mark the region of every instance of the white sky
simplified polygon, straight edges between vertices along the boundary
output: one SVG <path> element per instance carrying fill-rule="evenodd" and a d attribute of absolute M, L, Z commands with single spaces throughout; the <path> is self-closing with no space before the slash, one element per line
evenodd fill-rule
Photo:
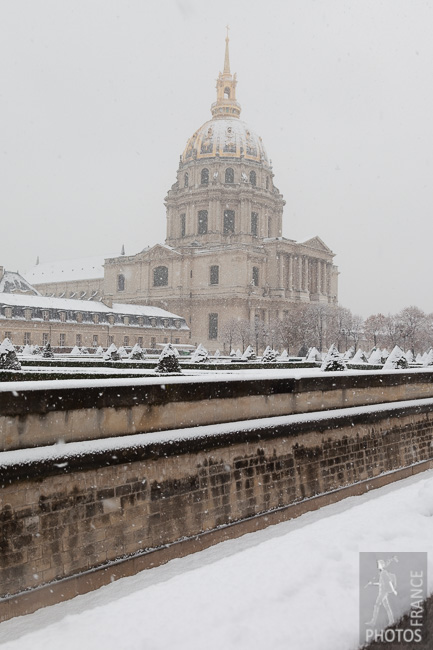
<path fill-rule="evenodd" d="M 232 71 L 238 74 L 238 97 L 243 109 L 241 117 L 262 137 L 274 167 L 275 181 L 286 199 L 283 235 L 301 241 L 317 234 L 334 250 L 340 270 L 340 303 L 362 314 L 395 311 L 412 304 L 433 312 L 430 290 L 433 192 L 432 158 L 433 154 L 433 0 L 221 0 L 212 3 L 201 0 L 0 0 L 0 213 L 1 217 L 0 264 L 21 272 L 33 265 L 38 254 L 43 261 L 112 253 L 124 244 L 128 254 L 165 239 L 165 209 L 162 201 L 174 180 L 179 158 L 189 136 L 210 117 L 210 105 L 215 98 L 215 79 L 223 65 L 225 25 L 230 24 Z"/>

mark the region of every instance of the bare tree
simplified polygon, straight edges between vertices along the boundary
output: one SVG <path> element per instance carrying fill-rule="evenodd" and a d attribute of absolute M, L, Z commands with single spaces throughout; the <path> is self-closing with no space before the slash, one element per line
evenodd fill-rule
<path fill-rule="evenodd" d="M 338 349 L 340 349 L 344 346 L 347 351 L 348 345 L 348 339 L 350 334 L 352 323 L 352 312 L 347 308 L 338 305 L 336 306 L 330 306 L 329 311 L 329 317 L 328 334 L 330 342 L 335 341 Z"/>
<path fill-rule="evenodd" d="M 354 351 L 356 352 L 358 345 L 359 341 L 360 341 L 364 334 L 364 322 L 363 318 L 359 315 L 353 315 L 351 319 L 350 331 L 349 335 L 351 340 L 353 341 L 354 347 Z"/>
<path fill-rule="evenodd" d="M 225 324 L 223 328 L 222 335 L 224 346 L 228 345 L 229 353 L 233 347 L 239 340 L 239 320 L 235 318 L 230 318 Z"/>
<path fill-rule="evenodd" d="M 386 345 L 389 347 L 393 347 L 401 342 L 401 330 L 400 325 L 396 316 L 389 313 L 385 318 Z"/>
<path fill-rule="evenodd" d="M 401 340 L 402 346 L 405 350 L 408 343 L 414 355 L 415 353 L 415 349 L 422 338 L 422 332 L 426 324 L 426 316 L 424 312 L 415 306 L 412 306 L 405 308 L 397 314 L 396 318 Z"/>
<path fill-rule="evenodd" d="M 383 314 L 379 313 L 379 314 L 369 316 L 365 321 L 364 326 L 364 331 L 368 344 L 376 347 L 384 344 L 384 339 L 386 335 L 386 318 Z"/>
<path fill-rule="evenodd" d="M 252 340 L 254 335 L 253 328 L 252 328 L 249 320 L 246 319 L 238 321 L 238 339 L 241 343 L 242 351 L 243 353 Z"/>

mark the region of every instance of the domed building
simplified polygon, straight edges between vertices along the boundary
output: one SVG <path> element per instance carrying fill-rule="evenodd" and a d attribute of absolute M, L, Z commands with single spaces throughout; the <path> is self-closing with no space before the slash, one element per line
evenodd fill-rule
<path fill-rule="evenodd" d="M 228 41 L 227 37 L 223 74 L 219 74 L 217 82 L 217 101 L 211 105 L 212 118 L 200 127 L 188 141 L 180 160 L 176 183 L 166 196 L 167 218 L 167 244 L 182 249 L 189 246 L 218 247 L 224 251 L 242 248 L 244 244 L 256 247 L 263 244 L 263 239 L 280 237 L 284 200 L 273 182 L 272 169 L 261 138 L 240 118 L 241 108 L 236 99 L 236 76 L 230 73 Z"/>
<path fill-rule="evenodd" d="M 333 252 L 317 237 L 302 243 L 282 237 L 283 197 L 275 185 L 272 166 L 261 138 L 240 118 L 241 107 L 236 98 L 236 75 L 230 72 L 229 41 L 227 36 L 223 72 L 218 75 L 216 100 L 211 107 L 212 117 L 190 137 L 181 156 L 176 180 L 165 198 L 167 213 L 167 233 L 165 245 L 156 245 L 132 256 L 123 256 L 105 259 L 102 292 L 103 301 L 154 305 L 182 315 L 191 329 L 191 343 L 201 343 L 211 351 L 227 348 L 227 332 L 235 322 L 268 325 L 276 319 L 282 319 L 288 311 L 291 303 L 298 301 L 332 303 L 337 301 L 337 270 L 333 263 Z M 93 279 L 94 286 L 86 285 L 86 290 L 102 291 Z M 69 288 L 65 282 L 58 288 L 67 293 Z M 42 292 L 41 284 L 33 282 Z"/>

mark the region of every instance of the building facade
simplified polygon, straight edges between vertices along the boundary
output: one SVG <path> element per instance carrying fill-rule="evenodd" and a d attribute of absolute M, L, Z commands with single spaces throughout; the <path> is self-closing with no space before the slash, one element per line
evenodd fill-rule
<path fill-rule="evenodd" d="M 293 302 L 336 303 L 338 271 L 333 262 L 334 254 L 318 236 L 302 243 L 282 237 L 282 226 L 284 199 L 274 182 L 274 173 L 261 138 L 240 118 L 241 107 L 236 98 L 236 75 L 230 72 L 229 43 L 227 36 L 223 72 L 218 75 L 216 100 L 211 107 L 211 119 L 203 124 L 189 139 L 180 160 L 175 181 L 165 199 L 167 214 L 167 232 L 165 244 L 159 244 L 132 256 L 122 255 L 105 259 L 102 284 L 98 288 L 108 305 L 112 300 L 127 303 L 156 305 L 182 315 L 190 327 L 192 343 L 203 343 L 209 350 L 224 349 L 226 341 L 225 333 L 233 321 L 249 323 L 252 329 L 269 325 L 275 319 L 283 319 Z M 33 283 L 42 292 L 66 293 L 87 291 L 90 285 L 65 278 L 62 283 Z"/>
<path fill-rule="evenodd" d="M 89 300 L 77 300 L 42 296 L 29 285 L 19 274 L 6 272 L 0 266 L 0 339 L 9 338 L 14 345 L 34 345 L 43 346 L 50 343 L 53 348 L 67 351 L 75 346 L 89 348 L 108 347 L 112 342 L 117 346 L 131 347 L 138 343 L 142 348 L 157 349 L 163 344 L 169 342 L 180 346 L 189 343 L 189 329 L 184 318 L 157 307 L 115 303 L 108 306 L 101 302 Z M 13 291 L 1 291 L 2 287 Z"/>

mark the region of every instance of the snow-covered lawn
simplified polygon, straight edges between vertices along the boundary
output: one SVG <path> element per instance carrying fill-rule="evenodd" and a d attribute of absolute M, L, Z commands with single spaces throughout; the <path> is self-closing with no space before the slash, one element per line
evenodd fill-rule
<path fill-rule="evenodd" d="M 350 650 L 358 647 L 358 579 L 359 551 L 390 552 L 431 551 L 433 543 L 433 470 L 356 498 L 350 498 L 299 518 L 235 540 L 228 541 L 196 554 L 116 582 L 97 591 L 0 625 L 0 637 L 3 641 L 2 650 L 173 650 L 227 650 Z M 429 556 L 429 593 L 433 593 L 433 552 Z"/>

